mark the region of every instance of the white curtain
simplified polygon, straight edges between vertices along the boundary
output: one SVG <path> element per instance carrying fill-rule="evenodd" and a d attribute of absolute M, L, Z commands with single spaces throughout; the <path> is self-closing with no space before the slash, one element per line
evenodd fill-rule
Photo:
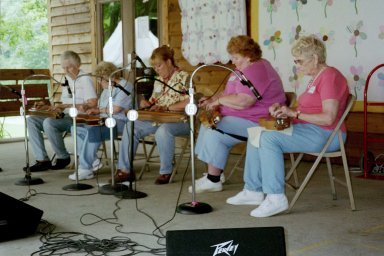
<path fill-rule="evenodd" d="M 182 43 L 182 53 L 185 59 L 193 66 L 200 64 L 198 63 L 211 64 L 216 62 L 227 63 L 230 61 L 226 48 L 229 39 L 233 36 L 246 34 L 246 13 L 245 0 L 179 0 L 182 18 L 181 22 L 183 38 Z"/>

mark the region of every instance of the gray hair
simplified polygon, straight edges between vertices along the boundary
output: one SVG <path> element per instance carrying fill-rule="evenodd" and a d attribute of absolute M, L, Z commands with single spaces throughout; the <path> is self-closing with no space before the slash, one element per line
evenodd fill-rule
<path fill-rule="evenodd" d="M 294 57 L 298 57 L 301 56 L 307 58 L 313 57 L 313 55 L 317 55 L 318 57 L 318 63 L 323 65 L 326 61 L 326 48 L 323 42 L 314 35 L 309 35 L 311 36 L 305 36 L 301 37 L 296 41 L 291 50 L 291 52 Z"/>
<path fill-rule="evenodd" d="M 63 62 L 65 60 L 70 60 L 71 63 L 76 66 L 80 66 L 81 64 L 81 60 L 78 54 L 72 51 L 65 51 L 61 56 L 61 62 Z"/>

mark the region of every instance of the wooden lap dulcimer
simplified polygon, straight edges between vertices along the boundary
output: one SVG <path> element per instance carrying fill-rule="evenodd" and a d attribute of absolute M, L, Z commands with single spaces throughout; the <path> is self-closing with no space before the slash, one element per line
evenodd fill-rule
<path fill-rule="evenodd" d="M 139 120 L 148 121 L 152 121 L 156 124 L 163 123 L 174 123 L 185 122 L 188 120 L 186 114 L 183 112 L 176 112 L 168 111 L 162 112 L 156 111 L 142 110 L 138 110 L 138 118 Z"/>
<path fill-rule="evenodd" d="M 78 114 L 76 118 L 76 122 L 79 124 L 84 124 L 92 126 L 103 126 L 105 123 L 105 118 L 101 117 L 97 115 L 96 115 Z"/>
<path fill-rule="evenodd" d="M 207 110 L 203 108 L 200 108 L 198 113 L 198 117 L 201 124 L 208 128 L 214 128 L 220 122 L 222 117 L 220 112 L 219 109 L 213 110 Z"/>
<path fill-rule="evenodd" d="M 65 114 L 61 112 L 58 112 L 46 110 L 42 110 L 34 108 L 30 108 L 32 109 L 27 110 L 26 114 L 28 115 L 37 116 L 42 116 L 49 117 L 57 119 L 59 119 L 63 118 Z"/>
<path fill-rule="evenodd" d="M 259 124 L 260 126 L 270 130 L 283 130 L 290 127 L 290 125 L 291 119 L 287 117 L 285 118 L 277 118 L 270 116 L 266 117 L 263 117 L 259 118 Z"/>

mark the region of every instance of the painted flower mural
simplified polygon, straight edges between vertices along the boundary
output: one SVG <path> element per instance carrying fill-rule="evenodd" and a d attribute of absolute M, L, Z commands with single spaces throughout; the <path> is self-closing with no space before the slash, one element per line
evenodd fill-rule
<path fill-rule="evenodd" d="M 381 72 L 377 74 L 378 80 L 379 80 L 378 83 L 379 86 L 384 87 L 384 72 Z"/>
<path fill-rule="evenodd" d="M 358 13 L 357 2 L 357 0 L 350 0 L 354 5 L 355 11 L 357 16 Z"/>
<path fill-rule="evenodd" d="M 273 34 L 269 33 L 270 34 L 266 36 L 266 39 L 265 39 L 263 44 L 266 46 L 268 46 L 268 49 L 272 49 L 273 51 L 274 60 L 276 60 L 276 52 L 275 48 L 278 47 L 276 46 L 282 42 L 281 35 L 281 31 L 275 31 Z"/>
<path fill-rule="evenodd" d="M 327 29 L 329 28 L 322 27 L 321 29 L 320 27 L 320 32 L 315 34 L 318 38 L 324 42 L 324 43 L 331 44 L 334 42 L 335 38 L 335 31 L 333 30 Z"/>
<path fill-rule="evenodd" d="M 304 76 L 303 74 L 298 72 L 297 69 L 296 65 L 293 65 L 292 68 L 292 75 L 289 76 L 289 81 L 292 88 L 294 88 L 295 93 L 297 93 L 297 91 L 301 84 L 301 82 Z"/>
<path fill-rule="evenodd" d="M 366 80 L 363 77 L 363 68 L 360 64 L 359 66 L 351 66 L 350 69 L 351 74 L 353 75 L 354 87 L 353 89 L 356 97 L 358 96 L 358 91 L 361 91 L 362 89 L 365 85 Z M 359 94 L 361 94 L 360 92 Z"/>
<path fill-rule="evenodd" d="M 379 39 L 383 39 L 384 41 L 384 25 L 381 25 L 379 28 L 380 31 L 378 37 Z"/>
<path fill-rule="evenodd" d="M 363 21 L 361 20 L 357 22 L 358 23 L 354 26 L 347 26 L 347 30 L 353 35 L 350 38 L 349 43 L 354 46 L 355 53 L 355 57 L 357 57 L 358 53 L 357 48 L 357 42 L 360 40 L 366 40 L 368 35 L 361 30 L 363 26 Z"/>
<path fill-rule="evenodd" d="M 324 1 L 325 2 L 324 9 L 324 15 L 326 19 L 327 17 L 327 8 L 328 6 L 332 6 L 333 2 L 333 0 L 318 0 L 322 2 Z"/>
<path fill-rule="evenodd" d="M 301 20 L 300 19 L 299 13 L 299 9 L 301 9 L 303 5 L 306 5 L 307 4 L 307 0 L 290 0 L 289 3 L 291 6 L 292 10 L 295 10 L 297 18 L 297 21 Z"/>
<path fill-rule="evenodd" d="M 270 18 L 270 22 L 272 25 L 272 16 L 273 12 L 277 12 L 278 7 L 282 4 L 281 3 L 280 0 L 265 0 L 263 4 L 269 14 Z"/>
<path fill-rule="evenodd" d="M 291 45 L 294 41 L 296 41 L 300 36 L 301 31 L 302 33 L 302 29 L 301 25 L 296 25 L 298 26 L 293 26 L 291 31 L 289 35 L 289 41 Z"/>

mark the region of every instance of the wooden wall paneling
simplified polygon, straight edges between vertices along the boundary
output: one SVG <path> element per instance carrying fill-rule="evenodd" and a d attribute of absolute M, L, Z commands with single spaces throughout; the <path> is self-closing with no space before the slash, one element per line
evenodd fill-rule
<path fill-rule="evenodd" d="M 167 44 L 169 44 L 168 36 L 169 32 L 168 33 L 168 28 L 169 20 L 168 22 L 169 1 L 173 1 L 171 0 L 160 0 L 160 4 L 158 7 L 159 16 L 160 20 L 160 23 L 158 31 L 160 32 L 160 36 L 159 39 L 160 45 Z"/>
<path fill-rule="evenodd" d="M 84 54 L 87 54 L 92 53 L 92 49 L 90 44 L 88 43 L 82 43 L 84 44 L 80 44 L 72 45 L 70 49 L 76 52 L 82 56 L 84 56 Z M 53 60 L 54 59 L 60 61 L 60 57 L 61 53 L 68 49 L 68 46 L 66 45 L 54 45 L 53 47 L 52 45 L 53 56 L 51 56 Z M 56 61 L 55 63 L 57 63 Z"/>
<path fill-rule="evenodd" d="M 89 2 L 83 1 L 77 4 L 73 4 L 69 5 L 64 1 L 64 4 L 60 6 L 55 7 L 51 7 L 51 14 L 53 17 L 60 16 L 69 16 L 72 14 L 90 13 L 90 9 Z"/>
<path fill-rule="evenodd" d="M 85 43 L 90 43 L 91 41 L 91 37 L 90 33 L 84 33 L 82 34 L 76 34 L 65 36 L 53 36 L 52 39 L 52 44 L 57 45 L 71 45 Z"/>
<path fill-rule="evenodd" d="M 89 0 L 50 0 L 50 6 L 52 7 L 56 7 L 63 6 L 63 4 L 68 5 L 73 5 L 75 4 L 87 2 Z"/>
<path fill-rule="evenodd" d="M 67 35 L 68 33 L 72 34 L 91 33 L 91 29 L 89 25 L 86 23 L 80 23 L 78 24 L 71 25 L 65 26 L 56 26 L 52 28 L 51 33 L 52 36 L 56 36 Z"/>
<path fill-rule="evenodd" d="M 65 25 L 65 26 L 69 25 L 76 24 L 86 23 L 90 21 L 90 13 L 77 13 L 79 14 L 75 14 L 63 16 L 52 16 L 51 23 L 56 26 Z"/>
<path fill-rule="evenodd" d="M 67 50 L 72 50 L 79 53 L 82 63 L 81 68 L 86 72 L 90 72 L 93 70 L 94 60 L 94 45 L 95 37 L 92 26 L 92 16 L 94 8 L 93 4 L 94 0 L 51 0 L 48 4 L 48 12 L 50 23 L 49 31 L 51 60 L 51 68 L 52 75 L 61 79 L 63 72 L 60 63 L 60 55 Z M 55 88 L 59 97 L 60 88 Z"/>

